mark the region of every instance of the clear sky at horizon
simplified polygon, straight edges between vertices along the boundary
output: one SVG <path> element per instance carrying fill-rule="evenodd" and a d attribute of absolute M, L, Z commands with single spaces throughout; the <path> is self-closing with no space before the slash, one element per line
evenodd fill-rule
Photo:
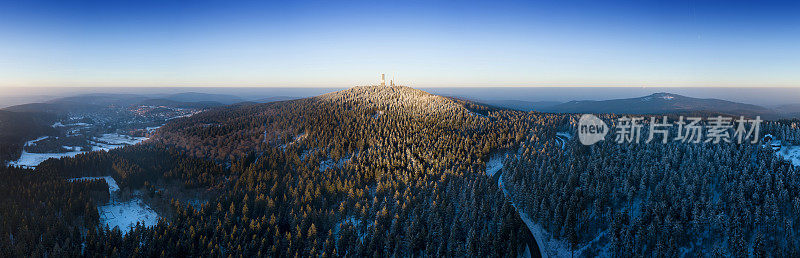
<path fill-rule="evenodd" d="M 421 87 L 462 86 L 800 86 L 800 3 L 776 1 L 691 1 L 282 1 L 0 1 L 0 87 L 107 86 L 210 86 L 339 87 L 377 82 L 378 73 L 383 72 L 403 83 Z"/>

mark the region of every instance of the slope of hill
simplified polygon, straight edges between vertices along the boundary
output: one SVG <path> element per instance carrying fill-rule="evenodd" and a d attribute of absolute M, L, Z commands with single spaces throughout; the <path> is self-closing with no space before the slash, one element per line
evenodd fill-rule
<path fill-rule="evenodd" d="M 600 113 L 623 114 L 665 114 L 706 112 L 724 114 L 734 116 L 739 116 L 741 115 L 750 117 L 759 115 L 763 118 L 776 118 L 777 114 L 775 111 L 759 106 L 728 101 L 716 99 L 704 99 L 694 98 L 668 93 L 656 93 L 648 96 L 636 98 L 607 100 L 599 101 L 572 101 L 542 109 L 541 111 L 550 112 L 573 113 Z"/>
<path fill-rule="evenodd" d="M 3 110 L 15 112 L 42 113 L 47 113 L 61 115 L 72 113 L 92 113 L 104 108 L 103 106 L 81 102 L 67 101 L 56 101 L 58 102 L 38 103 L 32 103 L 8 107 Z"/>
<path fill-rule="evenodd" d="M 56 118 L 52 115 L 41 113 L 23 113 L 0 110 L 0 165 L 4 166 L 8 160 L 14 160 L 19 157 L 23 146 L 26 141 L 31 140 L 43 135 L 49 135 L 53 134 L 57 131 L 50 126 Z"/>

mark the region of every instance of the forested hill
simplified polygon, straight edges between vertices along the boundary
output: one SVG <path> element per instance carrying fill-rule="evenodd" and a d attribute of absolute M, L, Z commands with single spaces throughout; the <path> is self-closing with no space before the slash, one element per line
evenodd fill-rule
<path fill-rule="evenodd" d="M 158 247 L 167 256 L 183 255 L 356 256 L 517 256 L 532 241 L 524 224 L 498 187 L 496 180 L 485 175 L 486 163 L 495 152 L 514 148 L 534 127 L 533 121 L 546 121 L 531 113 L 504 111 L 433 95 L 407 87 L 356 87 L 347 90 L 305 99 L 262 104 L 241 104 L 211 110 L 188 117 L 173 120 L 159 130 L 160 136 L 149 143 L 152 154 L 148 154 L 145 147 L 127 148 L 105 155 L 93 154 L 41 167 L 48 170 L 82 171 L 79 164 L 100 164 L 109 168 L 92 168 L 85 171 L 109 171 L 122 188 L 152 185 L 154 181 L 185 177 L 188 184 L 193 176 L 175 175 L 186 171 L 211 178 L 192 184 L 200 186 L 218 186 L 211 200 L 196 211 L 179 210 L 176 217 L 140 234 L 128 234 L 124 242 L 145 243 L 144 247 L 106 246 L 128 255 L 157 255 L 148 246 Z M 168 159 L 173 149 L 192 156 L 231 165 L 221 172 L 205 173 L 216 167 L 202 162 L 176 160 L 174 165 L 153 165 L 143 161 Z M 126 160 L 131 166 L 107 165 L 91 160 Z M 147 171 L 160 166 L 176 172 L 152 173 Z M 145 183 L 127 175 L 150 175 Z M 170 151 L 156 151 L 166 145 Z M 175 153 L 175 159 L 187 159 Z"/>
<path fill-rule="evenodd" d="M 485 130 L 494 125 L 493 120 L 485 116 L 490 108 L 435 95 L 409 87 L 399 86 L 390 87 L 360 86 L 341 91 L 303 99 L 261 104 L 242 104 L 209 111 L 186 118 L 177 119 L 165 126 L 157 140 L 189 150 L 193 155 L 223 161 L 232 161 L 254 152 L 277 146 L 289 147 L 299 143 L 307 145 L 323 145 L 338 153 L 352 152 L 371 144 L 381 144 L 382 138 L 369 138 L 372 132 L 386 132 L 388 127 L 403 128 L 429 122 L 434 126 L 420 129 L 430 130 L 437 127 L 453 132 L 464 133 Z M 492 130 L 493 134 L 509 133 L 508 128 L 500 125 Z M 415 131 L 395 130 L 398 134 L 407 135 Z"/>

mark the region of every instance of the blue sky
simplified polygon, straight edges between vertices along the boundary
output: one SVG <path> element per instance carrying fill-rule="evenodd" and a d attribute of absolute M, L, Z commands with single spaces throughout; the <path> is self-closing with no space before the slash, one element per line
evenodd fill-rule
<path fill-rule="evenodd" d="M 342 1 L 0 1 L 0 87 L 71 86 L 211 86 L 339 87 L 376 82 L 379 73 L 384 72 L 401 82 L 420 87 L 457 86 L 800 86 L 800 3 L 772 1 Z"/>

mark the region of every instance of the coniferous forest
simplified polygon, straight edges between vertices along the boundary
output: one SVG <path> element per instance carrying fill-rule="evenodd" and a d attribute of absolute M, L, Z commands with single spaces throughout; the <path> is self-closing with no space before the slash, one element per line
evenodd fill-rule
<path fill-rule="evenodd" d="M 552 256 L 676 257 L 680 256 L 739 257 L 795 257 L 799 255 L 800 185 L 796 167 L 757 144 L 690 144 L 686 143 L 618 144 L 609 140 L 587 147 L 561 133 L 574 135 L 577 115 L 514 111 L 436 95 L 405 87 L 372 87 L 364 86 L 304 99 L 257 104 L 246 103 L 207 110 L 192 116 L 171 120 L 145 143 L 108 151 L 95 151 L 68 158 L 47 160 L 32 170 L 5 166 L 0 172 L 0 256 L 99 256 L 171 257 L 184 256 L 244 257 L 261 256 L 336 256 L 359 257 L 415 256 L 496 257 L 548 254 Z M 141 196 L 160 214 L 154 226 L 137 225 L 131 229 L 109 228 L 99 221 L 98 207 L 113 199 L 134 196 Z M 790 142 L 798 137 L 796 120 L 765 123 L 762 130 Z M 71 178 L 112 176 L 122 191 L 109 194 L 107 180 L 70 180 Z M 618 116 L 600 116 L 608 121 Z"/>

